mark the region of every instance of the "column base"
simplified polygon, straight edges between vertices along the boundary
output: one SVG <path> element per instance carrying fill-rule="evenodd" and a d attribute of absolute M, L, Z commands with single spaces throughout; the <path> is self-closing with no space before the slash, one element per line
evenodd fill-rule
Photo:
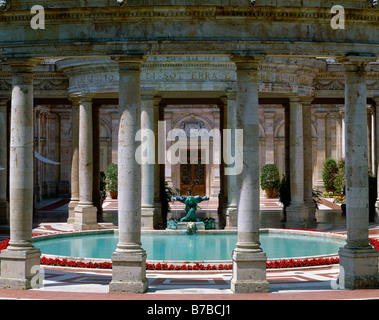
<path fill-rule="evenodd" d="M 233 252 L 232 258 L 233 262 L 233 276 L 231 282 L 231 290 L 235 293 L 250 293 L 259 292 L 264 293 L 269 292 L 269 284 L 266 278 L 266 264 L 267 258 L 265 253 L 260 250 L 245 250 L 237 248 Z"/>
<path fill-rule="evenodd" d="M 312 198 L 308 200 L 304 200 L 304 203 L 305 205 L 308 209 L 308 214 L 306 224 L 308 225 L 305 227 L 310 228 L 315 228 L 317 227 L 316 210 L 315 204 Z"/>
<path fill-rule="evenodd" d="M 75 220 L 73 224 L 73 229 L 78 230 L 98 229 L 97 218 L 97 208 L 94 206 L 85 206 L 77 205 L 74 211 L 75 215 Z"/>
<path fill-rule="evenodd" d="M 154 228 L 157 224 L 157 220 L 158 216 L 157 212 L 154 207 L 155 206 L 142 206 L 141 209 L 141 229 L 146 230 L 153 230 Z"/>
<path fill-rule="evenodd" d="M 307 206 L 303 205 L 291 205 L 286 208 L 286 222 L 285 227 L 288 228 L 306 228 L 308 227 L 308 223 L 309 209 Z"/>
<path fill-rule="evenodd" d="M 75 222 L 75 209 L 78 205 L 79 204 L 79 200 L 71 200 L 68 206 L 68 215 L 67 224 L 73 225 Z"/>
<path fill-rule="evenodd" d="M 225 228 L 223 229 L 232 230 L 236 230 L 237 228 L 237 207 L 235 206 L 228 206 L 225 211 Z"/>
<path fill-rule="evenodd" d="M 0 225 L 4 225 L 9 224 L 9 204 L 7 200 L 0 200 Z"/>
<path fill-rule="evenodd" d="M 39 286 L 39 282 L 40 254 L 41 256 L 40 250 L 35 248 L 28 250 L 3 250 L 0 255 L 1 265 L 0 288 L 7 289 L 31 289 Z"/>
<path fill-rule="evenodd" d="M 132 250 L 128 252 L 114 252 L 112 256 L 112 280 L 109 286 L 109 293 L 144 293 L 148 288 L 148 281 L 146 277 L 146 258 L 147 256 L 145 250 L 136 250 L 134 253 Z"/>
<path fill-rule="evenodd" d="M 338 285 L 340 289 L 354 289 L 379 288 L 378 262 L 378 251 L 372 247 L 362 248 L 350 248 L 345 246 L 339 250 L 340 264 L 340 273 L 338 277 Z"/>

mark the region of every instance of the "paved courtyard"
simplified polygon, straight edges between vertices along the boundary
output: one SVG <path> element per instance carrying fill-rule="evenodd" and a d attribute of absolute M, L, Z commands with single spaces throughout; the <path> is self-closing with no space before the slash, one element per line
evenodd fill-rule
<path fill-rule="evenodd" d="M 261 300 L 294 300 L 365 299 L 379 299 L 379 289 L 361 290 L 337 290 L 336 279 L 339 272 L 339 265 L 325 266 L 304 268 L 267 270 L 267 276 L 270 286 L 270 293 L 242 294 L 233 294 L 230 289 L 231 271 L 179 271 L 147 271 L 147 276 L 149 283 L 149 290 L 144 294 L 108 294 L 108 286 L 112 277 L 112 270 L 99 270 L 42 266 L 43 283 L 42 287 L 26 291 L 24 290 L 0 289 L 0 299 L 37 299 L 68 300 L 117 300 L 121 299 L 132 300 L 190 300 L 196 298 L 196 300 L 244 300 L 248 299 Z M 34 229 L 32 234 L 50 234 L 71 231 L 65 222 L 51 222 L 67 213 L 67 201 L 60 199 L 50 199 L 40 204 L 39 211 L 47 222 L 39 222 Z M 336 206 L 325 199 L 318 214 L 319 228 L 329 231 L 344 233 L 344 221 L 339 218 L 339 213 Z M 261 210 L 279 214 L 281 209 L 277 199 L 263 199 L 261 201 Z M 379 238 L 379 226 L 372 224 L 370 230 L 370 238 Z M 117 210 L 117 201 L 107 200 L 104 209 Z M 116 227 L 111 223 L 100 223 L 100 228 L 104 229 Z"/>

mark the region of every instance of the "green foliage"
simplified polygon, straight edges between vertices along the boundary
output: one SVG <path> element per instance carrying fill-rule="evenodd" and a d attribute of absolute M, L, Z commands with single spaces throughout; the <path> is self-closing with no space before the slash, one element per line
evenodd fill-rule
<path fill-rule="evenodd" d="M 101 201 L 104 201 L 106 198 L 106 176 L 104 172 L 102 171 L 100 171 L 100 193 Z"/>
<path fill-rule="evenodd" d="M 343 194 L 339 195 L 334 196 L 334 203 L 345 204 L 346 202 L 346 196 Z"/>
<path fill-rule="evenodd" d="M 345 162 L 344 160 L 340 160 L 337 165 L 338 171 L 336 175 L 335 174 L 334 186 L 337 193 L 341 194 L 345 194 Z"/>
<path fill-rule="evenodd" d="M 261 188 L 264 190 L 276 190 L 279 188 L 280 184 L 280 177 L 278 169 L 276 165 L 274 164 L 265 164 L 262 168 L 261 172 L 260 181 Z"/>
<path fill-rule="evenodd" d="M 338 167 L 336 162 L 334 159 L 330 158 L 325 161 L 323 169 L 322 176 L 323 181 L 326 191 L 332 191 L 332 192 L 336 191 L 334 184 L 338 171 Z"/>
<path fill-rule="evenodd" d="M 106 172 L 106 180 L 107 190 L 111 192 L 118 191 L 118 165 L 113 163 L 109 165 Z"/>

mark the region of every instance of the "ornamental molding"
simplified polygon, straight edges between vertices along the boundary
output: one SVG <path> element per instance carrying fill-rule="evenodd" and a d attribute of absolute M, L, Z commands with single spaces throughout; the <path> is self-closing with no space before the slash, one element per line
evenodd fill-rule
<path fill-rule="evenodd" d="M 247 18 L 267 20 L 299 20 L 299 22 L 304 19 L 318 23 L 322 20 L 331 20 L 330 6 L 322 7 L 286 7 L 284 11 L 281 6 L 255 6 L 253 10 L 249 7 L 243 5 L 235 6 L 226 5 L 224 6 L 196 6 L 196 8 L 188 7 L 184 10 L 179 10 L 184 5 L 163 6 L 155 6 L 141 5 L 139 6 L 126 6 L 121 10 L 116 7 L 107 7 L 106 11 L 101 7 L 97 8 L 91 7 L 72 7 L 63 11 L 62 8 L 50 8 L 45 14 L 46 22 L 51 21 L 62 20 L 75 22 L 80 20 L 84 23 L 93 23 L 93 21 L 103 21 L 104 23 L 126 18 L 136 20 L 142 20 L 156 18 L 185 18 L 224 17 L 229 19 L 234 18 Z M 351 21 L 359 21 L 372 22 L 379 21 L 379 17 L 376 10 L 352 10 L 346 9 L 345 15 L 345 19 Z M 25 22 L 30 23 L 30 10 L 9 11 L 0 16 L 0 21 L 6 22 Z"/>

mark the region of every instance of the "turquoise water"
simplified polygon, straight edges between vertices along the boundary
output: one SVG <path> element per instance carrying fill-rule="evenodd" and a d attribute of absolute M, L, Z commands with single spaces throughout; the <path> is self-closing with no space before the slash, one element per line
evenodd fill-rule
<path fill-rule="evenodd" d="M 231 254 L 236 245 L 237 238 L 237 234 L 173 235 L 142 234 L 142 247 L 147 251 L 147 260 L 183 260 L 192 261 L 215 260 L 231 260 Z M 337 253 L 340 247 L 344 245 L 346 241 L 335 239 L 298 235 L 267 233 L 263 233 L 260 238 L 263 249 L 269 259 L 309 256 Z M 87 235 L 35 241 L 34 245 L 41 250 L 42 254 L 48 254 L 75 257 L 97 258 L 110 259 L 117 246 L 118 240 L 118 235 L 112 234 L 99 234 L 95 235 Z"/>

